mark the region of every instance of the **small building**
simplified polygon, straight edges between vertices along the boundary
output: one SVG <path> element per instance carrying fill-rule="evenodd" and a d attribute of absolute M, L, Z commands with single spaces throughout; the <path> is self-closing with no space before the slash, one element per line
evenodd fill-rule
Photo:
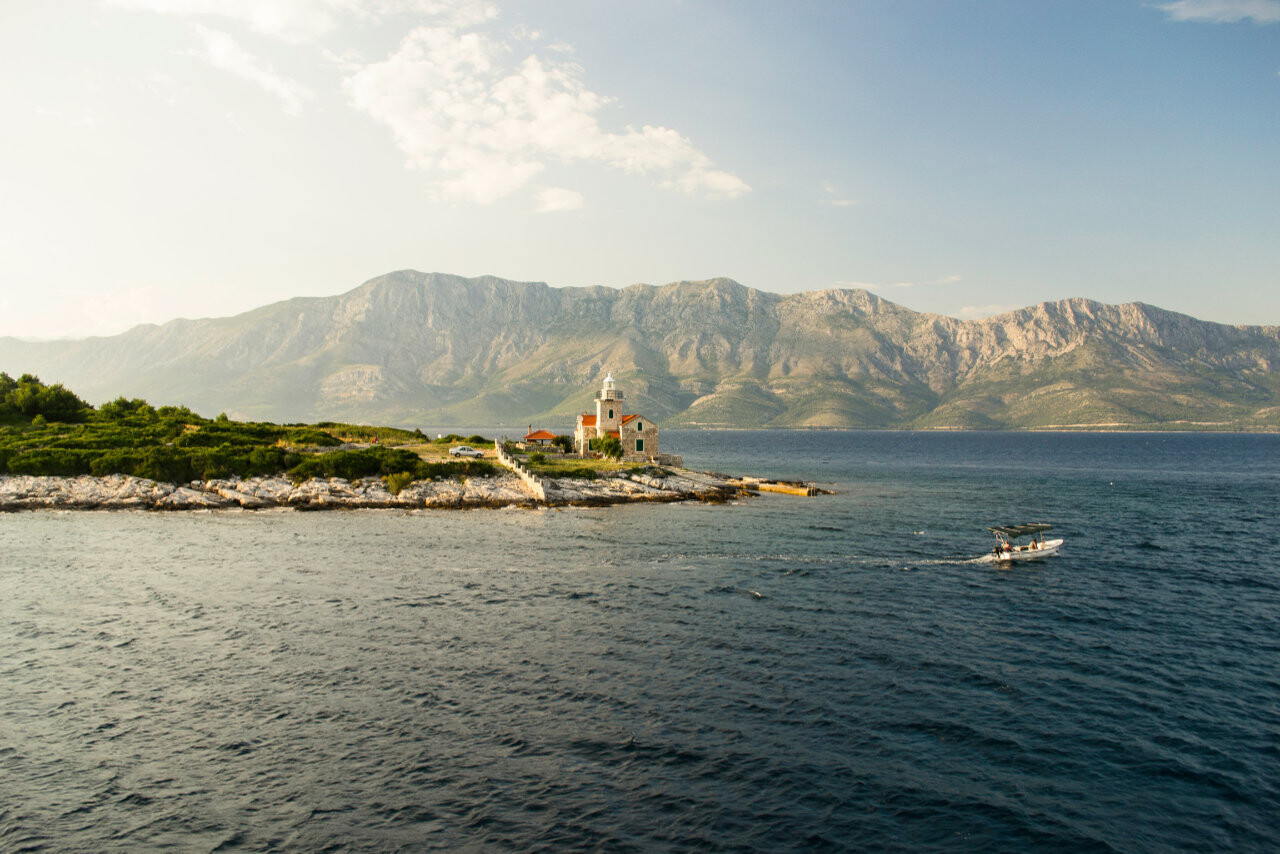
<path fill-rule="evenodd" d="M 535 430 L 530 432 L 523 437 L 522 441 L 526 446 L 549 447 L 555 438 L 554 434 L 544 429 Z"/>
<path fill-rule="evenodd" d="M 578 415 L 575 431 L 575 450 L 581 454 L 589 453 L 591 439 L 603 436 L 612 436 L 620 440 L 623 451 L 623 460 L 649 460 L 659 454 L 658 426 L 654 421 L 639 414 L 624 414 L 622 410 L 624 395 L 610 373 L 606 377 L 595 401 L 595 413 L 583 413 Z"/>

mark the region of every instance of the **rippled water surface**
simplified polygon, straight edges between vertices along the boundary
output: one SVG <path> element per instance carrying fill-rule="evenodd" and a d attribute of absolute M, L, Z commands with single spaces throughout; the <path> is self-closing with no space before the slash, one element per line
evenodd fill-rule
<path fill-rule="evenodd" d="M 401 512 L 29 513 L 0 515 L 0 849 L 5 851 L 554 849 L 655 850 L 904 848 L 914 850 L 1276 850 L 1280 836 L 1280 436 L 669 432 L 662 443 L 697 468 L 821 479 L 839 494 L 814 498 L 768 496 L 728 505 L 642 505 L 601 509 Z M 987 524 L 1049 520 L 1067 543 L 1060 557 L 1004 570 L 971 561 L 988 548 Z"/>

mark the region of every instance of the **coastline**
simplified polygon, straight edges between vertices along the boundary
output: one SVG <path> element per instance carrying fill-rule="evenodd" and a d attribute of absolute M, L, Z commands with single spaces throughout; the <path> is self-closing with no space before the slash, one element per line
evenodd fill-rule
<path fill-rule="evenodd" d="M 296 484 L 282 476 L 219 479 L 176 485 L 125 475 L 59 477 L 55 476 L 0 475 L 0 513 L 48 509 L 67 510 L 130 510 L 171 511 L 284 508 L 304 511 L 354 509 L 461 509 L 518 506 L 600 506 L 635 502 L 722 501 L 750 493 L 736 477 L 680 469 L 664 477 L 631 474 L 595 479 L 560 478 L 547 480 L 546 500 L 535 500 L 515 474 L 480 478 L 419 480 L 392 494 L 380 479 L 315 478 Z"/>

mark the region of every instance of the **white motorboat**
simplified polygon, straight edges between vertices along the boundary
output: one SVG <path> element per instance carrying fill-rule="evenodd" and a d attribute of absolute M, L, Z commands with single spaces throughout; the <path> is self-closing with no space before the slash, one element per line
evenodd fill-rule
<path fill-rule="evenodd" d="M 1053 529 L 1051 525 L 1040 523 L 990 527 L 988 530 L 996 537 L 996 544 L 988 558 L 994 562 L 1008 562 L 1032 560 L 1058 555 L 1064 540 L 1060 538 L 1045 540 L 1044 533 Z M 1027 543 L 1016 542 L 1023 537 L 1031 537 Z"/>

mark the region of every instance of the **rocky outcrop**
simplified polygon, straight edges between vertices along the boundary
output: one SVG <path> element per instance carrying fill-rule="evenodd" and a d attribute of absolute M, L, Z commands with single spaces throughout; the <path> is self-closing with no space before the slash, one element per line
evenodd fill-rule
<path fill-rule="evenodd" d="M 198 481 L 182 485 L 167 484 L 125 475 L 98 477 L 0 476 L 0 511 L 51 509 L 78 510 L 198 510 L 290 508 L 300 510 L 383 508 L 471 508 L 533 505 L 604 505 L 640 501 L 724 500 L 740 493 L 739 487 L 725 477 L 682 470 L 663 477 L 626 473 L 598 479 L 548 479 L 546 502 L 535 502 L 515 475 L 487 478 L 415 481 L 393 496 L 380 480 L 314 479 L 295 484 L 282 477 Z"/>
<path fill-rule="evenodd" d="M 146 325 L 110 338 L 33 343 L 0 338 L 0 370 L 63 383 L 94 403 L 123 394 L 246 419 L 285 421 L 339 420 L 406 425 L 570 424 L 576 412 L 585 411 L 605 369 L 626 381 L 629 406 L 663 423 L 752 427 L 1028 427 L 1128 421 L 1149 425 L 1185 419 L 1267 429 L 1280 428 L 1280 327 L 1213 324 L 1138 303 L 1116 306 L 1078 298 L 1045 303 L 974 322 L 912 311 L 861 290 L 829 290 L 783 295 L 759 291 L 726 279 L 628 287 L 551 288 L 546 284 L 399 271 L 372 280 L 341 296 L 289 300 L 234 317 Z M 1030 393 L 1048 388 L 1034 407 L 1018 407 Z"/>

